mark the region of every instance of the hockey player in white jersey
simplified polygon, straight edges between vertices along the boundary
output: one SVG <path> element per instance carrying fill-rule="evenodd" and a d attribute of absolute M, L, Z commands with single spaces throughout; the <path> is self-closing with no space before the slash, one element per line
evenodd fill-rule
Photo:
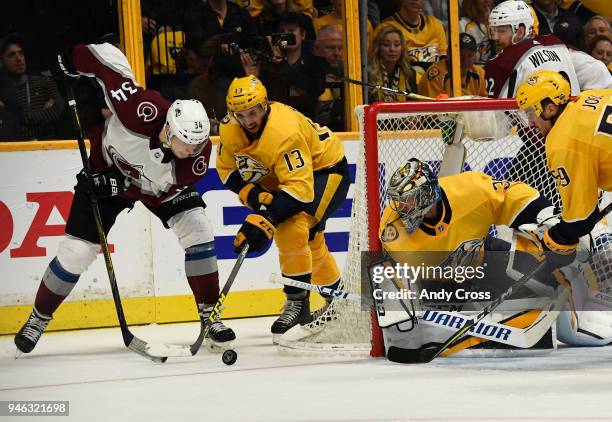
<path fill-rule="evenodd" d="M 56 257 L 49 264 L 43 276 L 36 295 L 32 313 L 15 338 L 15 344 L 21 352 L 28 353 L 33 350 L 56 310 L 71 292 L 82 274 L 97 257 L 101 245 L 92 212 L 90 194 L 97 197 L 103 228 L 107 234 L 119 214 L 139 201 L 161 220 L 165 227 L 172 229 L 185 252 L 185 271 L 202 321 L 206 321 L 219 297 L 219 285 L 217 263 L 212 226 L 204 211 L 205 205 L 194 185 L 206 174 L 212 148 L 209 136 L 209 120 L 202 104 L 195 100 L 176 100 L 171 104 L 157 92 L 144 89 L 137 84 L 126 58 L 117 48 L 109 44 L 93 45 L 79 45 L 73 48 L 71 56 L 61 59 L 61 67 L 68 76 L 86 76 L 95 77 L 104 91 L 106 104 L 113 113 L 102 125 L 85 129 L 91 144 L 90 161 L 94 174 L 89 175 L 82 170 L 77 176 L 77 183 L 65 231 L 66 235 L 59 245 Z M 233 331 L 218 320 L 211 325 L 207 345 L 212 348 L 235 338 Z"/>
<path fill-rule="evenodd" d="M 491 11 L 489 22 L 498 54 L 485 64 L 485 75 L 489 97 L 500 98 L 514 98 L 520 84 L 533 72 L 541 70 L 550 70 L 562 73 L 570 83 L 573 97 L 586 89 L 612 88 L 612 77 L 604 65 L 586 54 L 565 45 L 560 39 L 553 35 L 530 38 L 534 23 L 534 18 L 527 4 L 520 0 L 507 0 L 498 5 Z"/>

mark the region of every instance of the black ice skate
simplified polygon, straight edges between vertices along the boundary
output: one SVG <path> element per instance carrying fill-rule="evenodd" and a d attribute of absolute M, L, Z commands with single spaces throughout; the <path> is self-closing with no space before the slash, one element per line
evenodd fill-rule
<path fill-rule="evenodd" d="M 30 353 L 36 345 L 51 319 L 51 317 L 41 315 L 34 308 L 31 314 L 27 321 L 18 332 L 14 339 L 15 344 L 21 353 Z"/>
<path fill-rule="evenodd" d="M 206 338 L 206 347 L 212 352 L 221 352 L 227 349 L 231 348 L 231 343 L 236 337 L 234 331 L 230 328 L 224 325 L 224 324 L 218 317 L 212 322 Z M 213 309 L 214 305 L 205 305 L 198 305 L 200 311 L 199 313 L 202 325 L 208 320 Z"/>
<path fill-rule="evenodd" d="M 271 331 L 273 335 L 273 343 L 277 345 L 281 335 L 298 324 L 304 325 L 310 322 L 311 318 L 309 306 L 309 298 L 293 300 L 289 298 L 286 302 L 282 313 L 279 317 L 273 324 L 271 328 Z"/>

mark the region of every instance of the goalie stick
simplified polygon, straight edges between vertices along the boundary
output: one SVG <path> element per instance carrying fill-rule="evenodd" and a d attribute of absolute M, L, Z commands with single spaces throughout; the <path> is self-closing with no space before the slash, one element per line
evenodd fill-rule
<path fill-rule="evenodd" d="M 495 328 L 495 333 L 507 333 L 507 338 L 483 334 L 476 330 L 469 333 L 472 337 L 480 338 L 521 348 L 528 348 L 536 344 L 548 329 L 550 325 L 551 319 L 555 319 L 558 316 L 548 311 L 545 315 L 537 319 L 527 326 L 522 328 L 509 326 L 502 323 L 487 320 L 486 325 Z M 322 293 L 341 299 L 358 302 L 367 299 L 358 294 L 302 282 L 288 278 L 273 273 L 270 277 L 271 282 L 300 288 L 306 290 Z M 439 315 L 445 316 L 447 321 L 452 320 L 456 322 L 465 320 L 470 318 L 456 312 L 429 309 L 425 311 L 435 312 Z M 432 320 L 425 320 L 419 317 L 418 323 L 431 326 L 436 326 L 448 330 L 453 330 L 454 328 L 439 322 Z M 566 301 L 568 297 L 567 289 L 563 289 L 556 298 L 554 308 L 560 308 L 561 303 Z M 401 318 L 389 325 L 393 325 L 405 321 L 407 318 Z"/>

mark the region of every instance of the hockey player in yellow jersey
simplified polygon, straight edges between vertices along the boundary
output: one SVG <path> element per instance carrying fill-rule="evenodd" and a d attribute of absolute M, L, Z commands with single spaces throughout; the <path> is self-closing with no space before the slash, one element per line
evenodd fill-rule
<path fill-rule="evenodd" d="M 346 198 L 350 181 L 343 145 L 337 136 L 327 128 L 318 125 L 294 109 L 279 102 L 268 102 L 266 88 L 255 76 L 234 79 L 230 86 L 226 98 L 228 114 L 220 126 L 220 141 L 216 165 L 221 179 L 227 188 L 238 194 L 240 201 L 254 210 L 245 220 L 234 241 L 235 250 L 240 250 L 247 241 L 253 252 L 262 251 L 273 237 L 279 252 L 280 267 L 284 276 L 304 282 L 335 286 L 340 281 L 340 271 L 326 244 L 323 234 L 326 221 Z M 284 291 L 287 299 L 283 313 L 274 323 L 271 328 L 275 340 L 294 325 L 310 322 L 308 291 L 285 285 Z"/>
<path fill-rule="evenodd" d="M 508 251 L 512 250 L 512 244 L 488 234 L 492 225 L 503 225 L 516 229 L 525 224 L 537 223 L 550 207 L 550 202 L 535 189 L 524 183 L 495 179 L 483 173 L 469 171 L 438 179 L 427 164 L 413 158 L 393 173 L 387 187 L 388 204 L 384 209 L 379 228 L 379 235 L 383 248 L 397 264 L 442 269 L 453 267 L 473 268 L 473 274 L 483 271 L 482 276 L 447 279 L 437 277 L 419 276 L 417 288 L 421 290 L 413 299 L 412 309 L 438 309 L 437 305 L 420 300 L 422 292 L 438 289 L 448 292 L 460 289 L 483 293 L 485 299 L 494 300 L 518 279 L 507 271 L 520 267 L 521 275 L 536 267 L 537 262 L 527 254 L 514 255 L 517 259 L 509 259 Z M 395 325 L 387 325 L 383 330 L 388 359 L 402 363 L 404 356 L 435 342 L 442 342 L 449 336 L 448 332 L 425 324 L 411 325 L 412 316 L 407 312 L 406 318 Z M 548 318 L 548 307 L 547 311 L 534 315 L 535 320 L 547 320 L 541 335 L 530 348 L 551 350 L 554 318 Z M 563 293 L 557 282 L 544 271 L 540 271 L 532 276 L 532 283 L 547 289 L 556 289 L 554 295 Z M 506 313 L 496 318 L 503 323 L 514 324 L 530 308 L 516 308 L 519 302 L 508 304 Z M 514 248 L 518 251 L 527 249 L 531 243 L 528 237 L 515 236 Z M 479 344 L 468 337 L 453 346 L 453 353 Z M 492 344 L 492 349 L 508 349 L 504 344 Z M 382 302 L 383 309 L 393 309 L 393 304 Z M 472 304 L 463 302 L 461 309 Z M 557 309 L 563 304 L 554 302 Z M 528 297 L 536 290 L 526 292 Z"/>
<path fill-rule="evenodd" d="M 536 222 L 536 215 L 550 204 L 537 190 L 522 182 L 511 182 L 494 179 L 484 173 L 474 172 L 466 172 L 437 179 L 427 164 L 413 158 L 395 172 L 391 177 L 387 191 L 389 202 L 383 212 L 379 230 L 379 234 L 383 247 L 393 258 L 396 253 L 422 251 L 455 251 L 469 244 L 471 251 L 480 248 L 483 244 L 491 225 L 505 225 L 515 228 L 523 224 Z"/>
<path fill-rule="evenodd" d="M 583 91 L 575 100 L 570 102 L 570 85 L 561 74 L 551 71 L 539 71 L 530 75 L 517 91 L 517 100 L 521 109 L 526 110 L 530 124 L 539 129 L 546 138 L 545 144 L 547 165 L 556 180 L 562 203 L 562 220 L 545 232 L 539 240 L 543 249 L 553 251 L 569 260 L 574 254 L 579 238 L 590 232 L 595 225 L 599 216 L 598 198 L 600 189 L 604 191 L 612 191 L 612 89 L 591 90 Z"/>

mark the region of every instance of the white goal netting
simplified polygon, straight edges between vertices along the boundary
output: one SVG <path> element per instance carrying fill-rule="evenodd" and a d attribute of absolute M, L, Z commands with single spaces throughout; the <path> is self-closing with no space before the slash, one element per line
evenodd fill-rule
<path fill-rule="evenodd" d="M 412 156 L 427 162 L 437 172 L 441 170 L 446 175 L 468 170 L 480 171 L 500 179 L 525 182 L 535 187 L 556 206 L 560 208 L 560 200 L 553 177 L 546 168 L 544 141 L 538 132 L 526 126 L 514 100 L 450 100 L 434 102 L 387 103 L 357 108 L 357 114 L 360 125 L 360 145 L 358 154 L 348 254 L 340 289 L 354 293 L 361 293 L 361 251 L 378 251 L 380 247 L 377 237 L 380 215 L 386 204 L 386 188 L 390 175 Z M 377 326 L 372 331 L 370 311 L 358 303 L 335 299 L 326 313 L 309 325 L 291 330 L 281 339 L 279 351 L 290 354 L 364 354 L 372 350 L 372 355 L 380 355 L 383 349 Z M 591 232 L 595 251 L 591 264 L 601 291 L 612 293 L 612 235 L 605 219 Z M 610 202 L 608 197 L 602 196 L 602 207 Z"/>

